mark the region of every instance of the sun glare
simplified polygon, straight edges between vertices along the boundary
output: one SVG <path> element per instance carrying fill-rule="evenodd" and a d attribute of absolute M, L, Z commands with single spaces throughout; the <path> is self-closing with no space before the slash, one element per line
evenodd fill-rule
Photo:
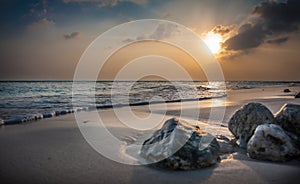
<path fill-rule="evenodd" d="M 212 53 L 214 54 L 218 53 L 221 49 L 221 45 L 222 39 L 221 35 L 213 33 L 214 32 L 211 32 L 207 33 L 203 40 Z"/>

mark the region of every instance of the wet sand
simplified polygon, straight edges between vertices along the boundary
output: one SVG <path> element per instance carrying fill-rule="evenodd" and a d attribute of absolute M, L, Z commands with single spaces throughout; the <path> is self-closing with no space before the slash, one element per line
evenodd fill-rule
<path fill-rule="evenodd" d="M 76 122 L 74 114 L 73 114 L 16 125 L 0 126 L 0 177 L 1 183 L 173 183 L 288 183 L 295 182 L 300 172 L 300 161 L 293 160 L 289 162 L 281 163 L 258 161 L 247 157 L 243 150 L 231 155 L 213 167 L 191 171 L 170 171 L 142 165 L 136 166 L 121 164 L 106 158 L 93 149 L 83 137 Z M 184 102 L 184 108 L 185 112 L 182 118 L 199 124 L 202 129 L 209 127 L 208 131 L 217 134 L 221 134 L 231 137 L 230 133 L 227 129 L 227 122 L 234 112 L 244 104 L 250 102 L 260 102 L 267 106 L 273 113 L 277 112 L 283 104 L 288 103 L 300 104 L 300 100 L 293 97 L 294 92 L 300 91 L 300 87 L 278 86 L 280 87 L 271 87 L 235 90 L 228 91 L 228 98 L 207 100 L 196 102 Z M 128 127 L 119 120 L 112 109 L 103 109 L 98 112 L 107 129 L 125 145 L 125 151 L 121 149 L 116 154 L 125 160 L 131 157 L 127 157 L 126 146 L 138 141 L 145 139 L 168 118 L 181 115 L 181 103 L 172 103 L 167 105 L 166 117 L 164 114 L 164 106 L 160 104 L 152 105 L 150 109 L 146 106 L 138 106 L 132 107 L 134 114 L 141 118 L 149 117 L 151 109 L 156 118 L 161 119 L 151 131 L 139 131 Z M 226 107 L 224 120 L 220 122 L 213 116 L 209 122 L 211 107 L 218 109 Z M 98 121 L 97 117 L 92 117 L 86 112 L 80 112 L 83 118 L 77 123 L 91 126 Z M 290 88 L 293 93 L 282 93 L 284 88 Z M 200 122 L 195 121 L 194 112 L 200 111 L 200 115 L 196 117 Z M 128 113 L 126 109 L 119 108 L 123 112 Z"/>

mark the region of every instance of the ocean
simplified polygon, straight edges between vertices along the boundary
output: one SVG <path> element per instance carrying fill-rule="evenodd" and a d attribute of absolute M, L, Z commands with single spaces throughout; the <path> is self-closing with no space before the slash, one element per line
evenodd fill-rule
<path fill-rule="evenodd" d="M 151 103 L 169 103 L 190 100 L 200 100 L 210 98 L 220 98 L 226 96 L 226 90 L 247 89 L 263 86 L 283 85 L 289 83 L 292 85 L 300 85 L 298 82 L 235 82 L 237 81 L 225 82 L 226 86 L 219 82 L 205 82 L 199 81 L 195 82 L 179 81 L 172 82 L 164 81 L 138 81 L 134 83 L 127 81 L 121 81 L 113 83 L 112 81 L 97 81 L 95 87 L 93 82 L 82 81 L 76 83 L 76 90 L 72 90 L 73 81 L 2 81 L 0 84 L 0 119 L 9 122 L 15 122 L 19 121 L 23 122 L 43 118 L 47 118 L 83 110 L 89 110 L 97 108 L 110 108 L 114 106 L 135 105 L 145 105 Z"/>

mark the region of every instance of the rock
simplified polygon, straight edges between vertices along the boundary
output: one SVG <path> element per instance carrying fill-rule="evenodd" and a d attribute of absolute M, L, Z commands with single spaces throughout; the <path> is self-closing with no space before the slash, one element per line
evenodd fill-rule
<path fill-rule="evenodd" d="M 60 115 L 64 115 L 70 112 L 66 109 L 65 109 L 60 111 Z"/>
<path fill-rule="evenodd" d="M 282 107 L 275 115 L 276 124 L 280 125 L 292 139 L 300 150 L 300 105 L 294 104 L 286 104 L 282 106 Z"/>
<path fill-rule="evenodd" d="M 4 120 L 0 119 L 0 126 L 3 125 L 4 125 Z"/>
<path fill-rule="evenodd" d="M 144 142 L 139 154 L 155 166 L 166 168 L 174 170 L 188 170 L 201 168 L 210 166 L 216 164 L 220 159 L 218 153 L 220 148 L 218 143 L 215 137 L 208 133 L 203 132 L 199 127 L 192 126 L 189 123 L 173 118 L 166 121 L 161 129 L 156 131 L 149 139 Z"/>
<path fill-rule="evenodd" d="M 56 112 L 55 110 L 55 116 L 60 116 L 61 115 L 61 111 L 57 110 Z"/>
<path fill-rule="evenodd" d="M 32 115 L 33 116 L 35 120 L 43 119 L 43 117 L 44 119 L 43 114 L 40 113 Z"/>
<path fill-rule="evenodd" d="M 300 92 L 298 92 L 295 96 L 295 98 L 300 98 Z"/>
<path fill-rule="evenodd" d="M 259 103 L 250 103 L 248 104 L 243 106 L 242 108 L 235 112 L 235 113 L 231 118 L 228 124 L 228 128 L 232 133 L 238 140 L 239 146 L 242 148 L 247 148 L 247 143 L 253 134 L 257 126 L 263 124 L 270 123 L 274 123 L 274 119 L 273 115 L 268 108 L 263 105 Z"/>
<path fill-rule="evenodd" d="M 46 112 L 48 113 L 44 113 L 43 116 L 45 118 L 50 118 L 55 117 L 56 113 L 54 112 Z"/>
<path fill-rule="evenodd" d="M 284 104 L 280 110 L 275 114 L 275 119 L 277 124 L 281 126 L 284 130 L 300 135 L 300 105 L 294 104 Z"/>
<path fill-rule="evenodd" d="M 23 123 L 34 120 L 35 119 L 34 116 L 27 114 L 29 115 L 20 116 L 22 123 Z"/>
<path fill-rule="evenodd" d="M 15 117 L 11 119 L 5 121 L 5 125 L 12 125 L 22 123 L 24 121 L 23 117 L 18 117 L 20 116 L 16 117 Z"/>
<path fill-rule="evenodd" d="M 251 138 L 248 143 L 247 150 L 248 155 L 252 158 L 261 160 L 278 161 L 287 161 L 299 155 L 299 150 L 294 146 L 292 141 L 290 138 L 279 125 L 273 124 L 262 124 L 264 125 L 259 125 L 256 129 L 254 134 Z"/>
<path fill-rule="evenodd" d="M 216 138 L 219 145 L 220 146 L 219 155 L 227 154 L 236 152 L 238 149 L 238 145 L 236 144 L 236 140 L 231 140 L 225 136 L 221 135 L 216 135 Z"/>
<path fill-rule="evenodd" d="M 289 90 L 291 89 L 284 89 L 283 92 L 286 93 L 292 92 Z"/>

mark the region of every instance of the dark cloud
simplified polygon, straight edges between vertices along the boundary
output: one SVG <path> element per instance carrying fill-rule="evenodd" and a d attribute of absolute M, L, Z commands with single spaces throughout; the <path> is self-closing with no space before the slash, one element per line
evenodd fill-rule
<path fill-rule="evenodd" d="M 279 37 L 282 35 L 290 34 L 294 32 L 298 31 L 300 22 L 300 0 L 289 0 L 284 3 L 280 3 L 275 1 L 270 1 L 261 3 L 254 7 L 254 9 L 251 15 L 251 19 L 250 23 L 243 24 L 239 29 L 238 34 L 232 37 L 225 41 L 223 45 L 227 50 L 242 50 L 254 48 L 259 46 L 263 43 L 267 41 L 273 43 L 282 43 L 288 40 L 288 38 L 282 39 L 272 39 L 272 37 Z M 269 39 L 269 41 L 266 40 Z"/>
<path fill-rule="evenodd" d="M 255 7 L 252 13 L 253 15 L 257 15 L 261 18 L 263 19 L 265 28 L 271 32 L 274 33 L 289 32 L 297 30 L 299 26 L 300 20 L 300 1 L 298 0 L 289 0 L 285 3 L 279 3 L 275 1 L 273 1 L 265 2 L 261 3 Z"/>
<path fill-rule="evenodd" d="M 234 25 L 226 26 L 220 25 L 216 25 L 218 26 L 214 27 L 212 31 L 217 34 L 223 35 L 228 33 L 232 31 L 233 30 L 235 26 Z"/>
<path fill-rule="evenodd" d="M 266 32 L 263 30 L 263 26 L 260 24 L 249 24 L 249 23 L 241 26 L 238 32 L 238 34 L 232 37 L 226 41 L 223 45 L 227 50 L 242 50 L 252 48 L 254 48 L 262 44 L 263 43 L 266 36 Z"/>
<path fill-rule="evenodd" d="M 77 38 L 79 37 L 80 33 L 81 32 L 71 32 L 73 33 L 63 35 L 66 40 Z"/>
<path fill-rule="evenodd" d="M 288 41 L 289 37 L 286 36 L 286 37 L 279 38 L 266 41 L 268 42 L 266 43 L 273 44 L 280 44 L 285 42 Z"/>

